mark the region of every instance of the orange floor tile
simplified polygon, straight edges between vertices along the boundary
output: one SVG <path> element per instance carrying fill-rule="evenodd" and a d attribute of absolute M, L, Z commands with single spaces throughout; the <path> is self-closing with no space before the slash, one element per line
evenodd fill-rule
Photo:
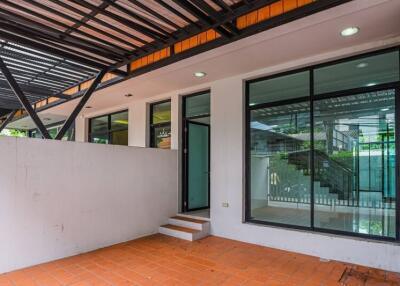
<path fill-rule="evenodd" d="M 318 258 L 263 247 L 215 237 L 209 237 L 196 242 L 188 242 L 161 235 L 154 235 L 136 240 L 88 253 L 0 275 L 0 286 L 49 286 L 62 285 L 89 286 L 112 285 L 116 286 L 149 285 L 199 285 L 203 286 L 212 285 L 279 285 L 283 286 L 304 285 L 308 286 L 319 285 L 329 286 L 334 285 L 363 285 L 367 286 L 378 285 L 400 285 L 400 274 L 393 273 L 331 261 L 322 263 Z"/>

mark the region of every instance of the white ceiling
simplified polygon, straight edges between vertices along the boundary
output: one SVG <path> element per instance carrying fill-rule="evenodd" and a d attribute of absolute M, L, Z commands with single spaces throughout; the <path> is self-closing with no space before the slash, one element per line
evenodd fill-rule
<path fill-rule="evenodd" d="M 149 97 L 202 84 L 220 79 L 250 72 L 295 60 L 364 44 L 392 38 L 400 36 L 400 0 L 355 0 L 342 5 L 272 29 L 170 65 L 101 90 L 93 95 L 88 104 L 95 108 L 82 110 L 83 115 L 92 113 L 104 108 L 125 104 L 133 100 Z M 75 100 L 42 112 L 44 117 L 49 117 L 59 115 L 68 115 L 76 104 Z M 347 38 L 340 36 L 340 31 L 349 26 L 358 26 L 360 31 L 357 35 Z M 24 120 L 23 124 L 19 122 L 10 123 L 10 127 L 25 128 L 21 125 L 32 127 L 28 120 Z M 203 71 L 207 73 L 207 77 L 200 79 L 192 77 L 195 71 Z M 133 97 L 128 98 L 123 95 L 131 93 Z"/>

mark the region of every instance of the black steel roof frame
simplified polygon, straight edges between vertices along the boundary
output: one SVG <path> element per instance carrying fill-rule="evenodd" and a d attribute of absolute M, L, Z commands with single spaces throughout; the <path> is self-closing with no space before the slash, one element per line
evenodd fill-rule
<path fill-rule="evenodd" d="M 2 73 L 5 77 L 7 81 L 14 93 L 21 103 L 21 104 L 27 112 L 44 138 L 47 139 L 51 139 L 51 138 L 46 128 L 37 114 L 33 108 L 31 104 L 19 86 L 17 82 L 2 59 L 0 57 L 0 69 Z"/>
<path fill-rule="evenodd" d="M 94 59 L 89 56 L 85 58 L 82 53 L 62 48 L 61 44 L 55 44 L 48 40 L 40 43 L 37 39 L 31 40 L 25 39 L 29 32 L 12 26 L 14 33 L 20 32 L 18 36 L 8 31 L 0 30 L 0 37 L 23 44 L 35 49 L 48 51 L 53 54 L 92 67 L 98 71 L 102 70 L 113 71 L 122 77 L 110 82 L 115 83 L 139 75 L 205 51 L 237 40 L 267 29 L 346 2 L 351 0 L 334 0 L 318 1 L 303 7 L 240 30 L 236 28 L 235 22 L 236 18 L 278 1 L 279 0 L 264 0 L 242 1 L 232 6 L 227 5 L 223 0 L 213 0 L 213 3 L 220 7 L 220 11 L 211 12 L 212 7 L 203 0 L 180 1 L 174 0 L 174 3 L 178 5 L 193 16 L 197 17 L 197 21 L 192 20 L 171 5 L 159 0 L 155 0 L 159 5 L 188 23 L 188 25 L 171 33 L 164 33 L 160 30 L 156 31 L 146 26 L 114 14 L 106 9 L 111 6 L 123 12 L 127 9 L 116 3 L 116 0 L 103 0 L 101 6 L 95 7 L 83 0 L 70 0 L 76 4 L 80 4 L 92 11 L 86 17 L 75 23 L 74 28 L 65 30 L 68 34 L 81 26 L 93 26 L 86 23 L 91 20 L 99 24 L 107 23 L 104 27 L 111 28 L 110 24 L 94 17 L 99 14 L 108 15 L 116 21 L 124 25 L 133 24 L 143 33 L 152 36 L 154 40 L 138 47 L 128 55 L 122 55 L 123 59 L 111 64 L 100 59 Z M 223 37 L 178 54 L 173 53 L 170 57 L 153 64 L 132 72 L 125 72 L 117 69 L 128 64 L 135 59 L 150 54 L 155 51 L 196 35 L 210 29 L 216 29 Z M 74 7 L 62 1 L 48 0 L 56 3 L 65 8 L 72 8 Z M 152 15 L 167 24 L 171 26 L 164 16 L 158 17 L 159 13 L 153 11 Z M 51 104 L 47 108 L 63 103 L 68 100 L 64 98 L 64 100 Z M 82 93 L 70 97 L 70 101 L 82 95 Z M 141 3 L 136 0 L 127 0 L 133 4 Z M 121 28 L 115 26 L 117 33 L 121 32 Z M 102 84 L 100 88 L 110 85 Z M 10 2 L 7 0 L 1 0 L 0 2 Z M 129 35 L 134 39 L 136 37 L 125 32 Z M 130 11 L 130 16 L 135 12 Z M 25 0 L 33 3 L 33 0 Z"/>

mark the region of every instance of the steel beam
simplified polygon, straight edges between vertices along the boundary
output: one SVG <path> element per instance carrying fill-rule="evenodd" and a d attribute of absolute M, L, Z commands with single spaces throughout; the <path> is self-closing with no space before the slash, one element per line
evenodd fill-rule
<path fill-rule="evenodd" d="M 73 54 L 72 52 L 65 52 L 65 49 L 61 49 L 61 47 L 55 47 L 55 45 L 51 46 L 42 42 L 25 38 L 29 35 L 24 35 L 20 36 L 8 30 L 0 30 L 0 38 L 11 41 L 12 42 L 21 44 L 29 47 L 35 49 L 42 51 L 46 51 L 53 55 L 69 59 L 76 62 L 84 64 L 88 66 L 100 69 L 101 68 L 105 68 L 108 63 L 104 61 L 98 59 L 94 60 L 90 60 L 89 57 L 78 56 L 77 53 Z"/>
<path fill-rule="evenodd" d="M 78 29 L 73 29 L 68 25 L 63 22 L 57 21 L 52 18 L 22 6 L 9 1 L 10 0 L 0 0 L 0 2 L 6 1 L 5 3 L 10 6 L 16 9 L 32 15 L 36 17 L 61 27 L 65 27 L 66 31 L 72 30 L 72 31 L 82 35 L 85 37 L 95 41 L 94 43 L 87 41 L 83 39 L 79 39 L 84 43 L 94 45 L 100 43 L 103 45 L 100 48 L 111 51 L 110 47 L 120 51 L 121 54 L 124 54 L 130 51 L 125 49 L 110 42 L 108 42 L 100 38 Z M 75 23 L 79 23 L 78 20 L 68 15 L 62 13 L 57 10 L 53 9 L 42 4 L 31 0 L 27 0 L 31 4 L 36 6 L 42 9 L 46 8 L 50 12 L 67 20 Z M 70 33 L 62 32 L 64 37 L 68 38 Z M 20 17 L 25 21 L 32 21 L 24 17 Z M 72 37 L 72 39 L 76 39 L 76 37 Z M 37 23 L 34 20 L 33 23 Z"/>
<path fill-rule="evenodd" d="M 90 17 L 90 20 L 108 28 L 118 33 L 127 37 L 143 44 L 147 44 L 147 42 L 139 37 L 136 36 L 116 26 L 111 25 L 110 23 L 102 20 L 94 16 L 90 16 L 82 10 L 78 9 L 74 6 L 72 6 L 68 3 L 57 0 L 48 0 L 60 6 L 84 17 Z M 138 50 L 145 51 L 140 46 L 132 44 L 129 41 L 127 45 L 133 45 L 134 48 Z M 91 10 L 97 14 L 101 11 L 101 4 L 98 8 L 98 10 Z M 123 41 L 126 45 L 126 41 L 118 37 L 117 36 L 118 41 Z M 90 26 L 88 27 L 92 27 L 94 26 Z"/>
<path fill-rule="evenodd" d="M 97 6 L 93 5 L 88 2 L 81 0 L 70 0 L 74 3 L 80 5 L 89 9 L 99 11 L 99 14 L 102 14 L 126 26 L 134 29 L 144 35 L 153 39 L 157 39 L 160 41 L 165 42 L 165 41 L 167 37 L 164 35 L 147 27 L 142 25 L 127 18 L 120 16 L 109 11 L 104 9 L 105 10 L 100 10 Z"/>
<path fill-rule="evenodd" d="M 13 91 L 20 102 L 31 118 L 42 135 L 45 139 L 51 139 L 51 138 L 46 128 L 42 122 L 33 108 L 31 104 L 20 88 L 18 84 L 11 73 L 6 65 L 0 57 L 0 69 L 5 77 L 10 87 Z"/>
<path fill-rule="evenodd" d="M 1 124 L 0 127 L 0 134 L 4 128 L 9 124 L 14 117 L 17 111 L 18 110 L 13 110 Z"/>
<path fill-rule="evenodd" d="M 4 28 L 11 30 L 13 29 L 17 33 L 25 32 L 36 36 L 40 40 L 45 40 L 63 45 L 69 46 L 78 49 L 109 59 L 116 61 L 119 61 L 123 59 L 123 55 L 115 52 L 111 49 L 99 43 L 97 43 L 72 35 L 67 35 L 63 38 L 62 32 L 54 28 L 23 17 L 11 12 L 0 9 L 0 14 L 3 14 L 0 19 Z"/>
<path fill-rule="evenodd" d="M 104 70 L 101 70 L 91 85 L 86 91 L 73 111 L 57 134 L 55 138 L 57 140 L 61 140 L 70 127 L 89 99 L 99 84 L 106 73 L 108 71 Z"/>

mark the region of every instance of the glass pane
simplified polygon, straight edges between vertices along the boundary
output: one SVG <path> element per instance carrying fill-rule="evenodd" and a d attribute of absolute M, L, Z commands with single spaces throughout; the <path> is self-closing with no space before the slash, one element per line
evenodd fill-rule
<path fill-rule="evenodd" d="M 169 101 L 167 102 L 165 102 L 157 104 L 152 105 L 152 124 L 155 124 L 169 122 L 171 121 L 171 102 Z"/>
<path fill-rule="evenodd" d="M 41 133 L 36 130 L 32 130 L 34 131 L 31 131 L 31 138 L 42 138 L 42 137 Z"/>
<path fill-rule="evenodd" d="M 254 82 L 250 83 L 249 88 L 249 105 L 251 106 L 262 103 L 268 103 L 277 101 L 290 99 L 309 96 L 310 94 L 310 82 L 309 71 L 305 71 L 300 73 L 292 74 L 271 79 Z"/>
<path fill-rule="evenodd" d="M 118 145 L 122 145 L 127 146 L 128 144 L 128 130 L 126 129 L 124 130 L 115 131 L 111 132 L 111 144 Z"/>
<path fill-rule="evenodd" d="M 252 219 L 269 222 L 309 227 L 311 218 L 310 209 L 311 198 L 310 155 L 310 117 L 309 102 L 252 110 L 250 122 L 251 134 L 250 142 L 251 150 L 251 215 Z"/>
<path fill-rule="evenodd" d="M 320 94 L 349 89 L 370 86 L 397 81 L 399 81 L 399 52 L 392 52 L 366 58 L 354 60 L 321 68 L 315 70 L 314 74 L 315 90 L 315 94 Z"/>
<path fill-rule="evenodd" d="M 152 138 L 154 146 L 154 147 L 159 148 L 166 149 L 170 149 L 171 145 L 171 127 L 169 124 L 168 126 L 158 127 L 154 127 L 153 130 L 152 135 L 153 133 L 154 138 Z"/>
<path fill-rule="evenodd" d="M 115 130 L 128 129 L 128 111 L 123 111 L 125 112 L 122 112 L 114 114 L 111 115 L 111 130 Z"/>
<path fill-rule="evenodd" d="M 315 172 L 315 227 L 350 232 L 381 236 L 395 237 L 395 227 L 396 223 L 395 214 L 396 205 L 395 170 L 395 90 L 373 92 L 344 97 L 314 101 L 314 122 L 315 150 L 314 160 Z"/>
<path fill-rule="evenodd" d="M 192 123 L 188 123 L 188 140 L 189 144 L 188 151 L 188 199 L 189 209 L 203 208 L 208 207 L 209 203 L 209 130 L 209 126 L 207 125 Z"/>
<path fill-rule="evenodd" d="M 98 118 L 93 118 L 90 120 L 91 128 L 91 133 L 103 132 L 108 132 L 108 117 L 106 114 L 105 116 L 97 117 Z"/>
<path fill-rule="evenodd" d="M 93 143 L 104 144 L 108 144 L 109 142 L 108 133 L 104 133 L 102 134 L 92 134 L 91 137 L 91 142 Z"/>
<path fill-rule="evenodd" d="M 75 141 L 75 124 L 73 124 L 68 130 L 62 139 L 64 141 Z M 61 126 L 58 128 L 61 129 Z"/>
<path fill-rule="evenodd" d="M 51 128 L 47 128 L 48 131 L 51 138 L 55 138 L 56 134 L 57 135 L 59 128 L 60 127 L 53 127 Z"/>
<path fill-rule="evenodd" d="M 185 103 L 186 107 L 185 114 L 186 118 L 197 116 L 208 115 L 210 114 L 210 93 L 206 93 L 198 95 L 185 97 Z"/>

